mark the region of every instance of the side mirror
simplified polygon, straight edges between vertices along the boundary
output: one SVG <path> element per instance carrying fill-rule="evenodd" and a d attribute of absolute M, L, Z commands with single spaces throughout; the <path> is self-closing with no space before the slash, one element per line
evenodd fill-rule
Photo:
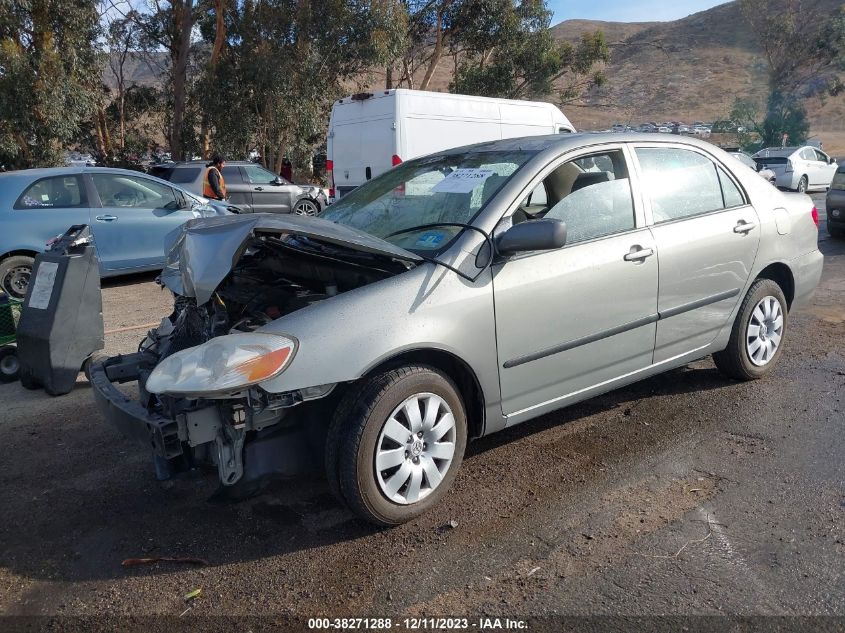
<path fill-rule="evenodd" d="M 166 204 L 163 208 L 168 211 L 176 211 L 181 209 L 185 207 L 177 200 L 173 200 Z"/>
<path fill-rule="evenodd" d="M 272 182 L 271 184 L 278 186 L 283 184 L 281 177 L 277 176 Z"/>
<path fill-rule="evenodd" d="M 832 165 L 835 164 L 836 164 L 836 162 L 835 158 L 831 157 L 829 157 L 828 160 L 828 164 Z"/>
<path fill-rule="evenodd" d="M 530 251 L 559 249 L 565 245 L 567 232 L 565 223 L 559 220 L 551 219 L 539 219 L 522 222 L 511 227 L 498 238 L 496 244 L 498 252 L 504 255 Z"/>

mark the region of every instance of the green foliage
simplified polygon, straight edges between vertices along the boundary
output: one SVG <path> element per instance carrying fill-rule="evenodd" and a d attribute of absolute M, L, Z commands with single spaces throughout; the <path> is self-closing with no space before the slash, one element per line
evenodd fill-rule
<path fill-rule="evenodd" d="M 95 0 L 77 0 L 70 2 L 59 0 L 31 0 L 27 2 L 0 2 L 0 138 L 0 164 L 6 164 L 19 168 L 60 164 L 63 150 L 77 135 L 83 122 L 89 118 L 98 94 L 101 62 L 93 45 L 98 33 L 98 17 Z"/>
<path fill-rule="evenodd" d="M 775 91 L 769 97 L 764 111 L 759 104 L 749 100 L 736 99 L 728 118 L 732 125 L 743 128 L 739 135 L 739 143 L 745 149 L 752 152 L 764 147 L 776 147 L 782 145 L 783 135 L 787 133 L 789 145 L 802 145 L 809 135 L 809 125 L 805 108 L 799 100 Z"/>
<path fill-rule="evenodd" d="M 451 92 L 510 98 L 541 98 L 556 93 L 558 102 L 562 104 L 569 103 L 579 98 L 592 86 L 602 85 L 605 79 L 600 69 L 601 64 L 609 61 L 609 50 L 601 31 L 584 33 L 577 45 L 567 42 L 557 42 L 549 27 L 552 14 L 543 0 L 470 0 L 464 2 L 456 18 L 464 24 L 461 42 L 464 54 L 458 66 L 455 78 L 449 87 Z"/>

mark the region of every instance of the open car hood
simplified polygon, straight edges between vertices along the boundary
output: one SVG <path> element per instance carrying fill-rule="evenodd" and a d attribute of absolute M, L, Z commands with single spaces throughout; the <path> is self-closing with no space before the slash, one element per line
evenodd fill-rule
<path fill-rule="evenodd" d="M 362 231 L 314 217 L 290 215 L 253 214 L 203 218 L 189 221 L 165 237 L 166 262 L 160 278 L 162 283 L 176 294 L 195 298 L 198 305 L 206 303 L 245 250 L 249 238 L 257 233 L 280 234 L 291 234 L 368 253 L 416 263 L 424 260 L 418 255 Z"/>

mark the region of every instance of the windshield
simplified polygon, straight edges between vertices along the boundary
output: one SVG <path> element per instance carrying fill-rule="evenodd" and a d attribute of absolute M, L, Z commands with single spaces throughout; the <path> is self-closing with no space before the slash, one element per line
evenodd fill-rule
<path fill-rule="evenodd" d="M 321 214 L 322 218 L 362 230 L 412 251 L 430 252 L 443 250 L 461 231 L 461 227 L 434 227 L 392 235 L 398 231 L 435 223 L 470 223 L 487 203 L 501 188 L 535 153 L 525 151 L 456 153 L 444 156 L 426 157 L 403 164 L 392 169 L 348 194 Z"/>
<path fill-rule="evenodd" d="M 838 171 L 834 174 L 830 188 L 838 190 L 845 190 L 845 171 Z"/>

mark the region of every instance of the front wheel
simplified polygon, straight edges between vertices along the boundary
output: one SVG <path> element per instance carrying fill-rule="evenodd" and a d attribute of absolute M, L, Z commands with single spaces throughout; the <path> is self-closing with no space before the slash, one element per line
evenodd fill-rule
<path fill-rule="evenodd" d="M 293 213 L 298 215 L 315 216 L 319 214 L 319 205 L 314 201 L 310 199 L 303 199 L 298 201 L 294 206 Z"/>
<path fill-rule="evenodd" d="M 806 176 L 802 176 L 799 181 L 797 189 L 797 192 L 802 193 L 806 193 L 808 186 L 808 180 Z"/>
<path fill-rule="evenodd" d="M 326 464 L 329 481 L 336 493 L 360 517 L 381 526 L 397 525 L 416 517 L 436 504 L 447 492 L 461 463 L 467 439 L 467 425 L 464 405 L 457 389 L 449 378 L 432 367 L 416 365 L 395 368 L 373 377 L 361 387 L 350 391 L 337 410 L 327 438 Z"/>
<path fill-rule="evenodd" d="M 718 370 L 729 377 L 744 381 L 758 379 L 771 372 L 780 355 L 787 324 L 787 304 L 781 288 L 776 282 L 768 279 L 760 279 L 752 285 L 742 303 L 731 333 L 727 349 L 712 355 Z"/>

